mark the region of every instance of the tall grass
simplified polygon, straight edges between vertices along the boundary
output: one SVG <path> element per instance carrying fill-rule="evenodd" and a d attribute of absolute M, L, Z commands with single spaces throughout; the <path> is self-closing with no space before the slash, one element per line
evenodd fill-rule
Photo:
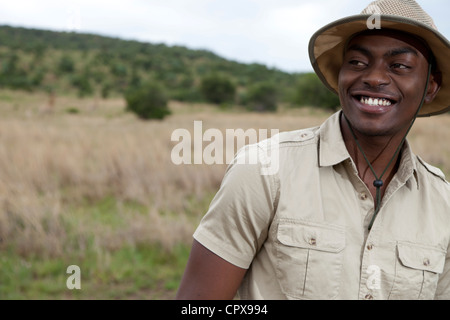
<path fill-rule="evenodd" d="M 242 128 L 291 130 L 319 125 L 330 114 L 308 109 L 279 111 L 275 114 L 256 114 L 233 110 L 225 112 L 208 105 L 190 105 L 173 102 L 169 105 L 174 114 L 163 121 L 142 121 L 124 111 L 123 100 L 80 99 L 59 96 L 52 102 L 45 94 L 21 94 L 5 91 L 0 94 L 0 254 L 4 253 L 0 266 L 12 273 L 19 271 L 11 267 L 11 261 L 46 260 L 82 263 L 88 259 L 91 279 L 106 279 L 106 286 L 111 286 L 108 280 L 114 279 L 116 292 L 123 290 L 120 284 L 139 270 L 143 280 L 149 271 L 145 265 L 136 267 L 136 257 L 146 252 L 165 252 L 170 255 L 181 245 L 188 247 L 194 230 L 220 184 L 227 165 L 174 165 L 170 157 L 174 143 L 170 140 L 174 129 L 185 128 L 193 134 L 194 120 L 203 120 L 203 129 L 216 128 L 221 130 Z M 425 159 L 450 174 L 450 116 L 444 116 L 418 120 L 410 135 L 413 149 Z M 12 278 L 11 274 L 0 279 L 0 297 L 40 297 L 38 288 L 26 295 L 28 284 L 23 282 L 21 291 L 14 296 L 2 292 L 2 279 Z M 171 276 L 168 288 L 174 291 L 183 263 L 179 260 L 163 260 L 181 268 Z M 66 298 L 67 292 L 59 287 L 49 296 Z M 143 265 L 155 260 L 153 253 L 139 260 Z M 168 276 L 168 271 L 160 270 L 158 281 Z M 160 286 L 143 281 L 140 288 Z M 117 270 L 113 276 L 108 269 Z M 183 249 L 184 259 L 188 253 Z M 61 267 L 59 262 L 53 269 Z M 118 293 L 115 297 L 125 297 Z"/>
<path fill-rule="evenodd" d="M 170 136 L 175 127 L 167 122 L 141 122 L 128 115 L 114 119 L 107 119 L 62 114 L 58 115 L 34 116 L 29 118 L 0 120 L 0 235 L 2 246 L 13 245 L 19 254 L 37 253 L 58 256 L 69 250 L 83 248 L 81 243 L 88 233 L 95 234 L 96 241 L 103 247 L 121 247 L 122 243 L 157 242 L 168 248 L 175 242 L 188 240 L 192 230 L 185 222 L 186 217 L 181 213 L 189 209 L 189 201 L 199 202 L 220 184 L 223 168 L 208 166 L 175 166 L 169 158 L 172 146 Z M 89 205 L 93 205 L 110 196 L 120 203 L 134 203 L 148 209 L 145 213 L 133 214 L 127 206 L 119 210 L 125 222 L 124 226 L 113 235 L 99 225 L 93 230 L 88 217 L 76 222 L 75 209 L 81 207 L 88 209 Z M 68 238 L 68 223 L 77 241 Z M 176 218 L 160 215 L 164 212 L 178 214 Z"/>

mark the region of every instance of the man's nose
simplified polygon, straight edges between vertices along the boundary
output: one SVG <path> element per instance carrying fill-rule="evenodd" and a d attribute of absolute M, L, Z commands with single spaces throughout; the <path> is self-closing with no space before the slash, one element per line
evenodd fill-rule
<path fill-rule="evenodd" d="M 385 86 L 391 83 L 391 79 L 388 74 L 388 70 L 383 66 L 378 64 L 375 64 L 370 67 L 366 69 L 366 71 L 363 76 L 362 79 L 363 82 L 370 87 L 376 87 Z"/>

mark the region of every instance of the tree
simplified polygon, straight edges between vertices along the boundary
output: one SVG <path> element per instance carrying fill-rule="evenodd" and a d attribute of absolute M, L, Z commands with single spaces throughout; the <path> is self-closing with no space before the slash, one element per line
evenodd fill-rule
<path fill-rule="evenodd" d="M 275 84 L 268 82 L 262 82 L 254 85 L 249 88 L 247 95 L 245 99 L 249 109 L 256 111 L 277 111 L 278 94 L 278 90 Z"/>
<path fill-rule="evenodd" d="M 168 101 L 167 96 L 163 88 L 158 84 L 154 82 L 149 82 L 130 90 L 125 95 L 127 105 L 126 109 L 136 114 L 140 119 L 162 119 L 171 113 L 167 104 Z"/>
<path fill-rule="evenodd" d="M 232 81 L 226 76 L 218 74 L 211 74 L 204 77 L 201 81 L 201 91 L 205 98 L 210 102 L 217 104 L 228 103 L 233 101 L 235 96 L 236 88 Z"/>
<path fill-rule="evenodd" d="M 16 52 L 12 52 L 9 56 L 5 57 L 0 70 L 0 86 L 9 88 L 14 89 L 18 89 L 32 91 L 32 79 L 26 71 L 21 67 L 20 62 L 20 58 Z"/>
<path fill-rule="evenodd" d="M 75 86 L 78 90 L 78 95 L 79 97 L 83 97 L 88 96 L 93 94 L 93 89 L 91 85 L 91 83 L 89 79 L 89 75 L 86 73 L 82 73 L 84 74 L 76 74 L 72 79 L 72 85 Z"/>
<path fill-rule="evenodd" d="M 107 82 L 103 84 L 101 88 L 101 92 L 100 92 L 103 99 L 107 99 L 110 95 L 111 91 L 113 88 L 112 84 L 109 82 Z"/>
<path fill-rule="evenodd" d="M 315 73 L 308 73 L 301 76 L 298 83 L 297 88 L 297 92 L 294 99 L 294 103 L 298 104 L 300 106 L 311 106 L 320 107 L 328 109 L 336 110 L 340 104 L 338 96 L 328 90 Z"/>
<path fill-rule="evenodd" d="M 73 58 L 66 54 L 64 54 L 61 58 L 58 65 L 58 71 L 63 74 L 72 73 L 75 71 L 75 64 Z"/>

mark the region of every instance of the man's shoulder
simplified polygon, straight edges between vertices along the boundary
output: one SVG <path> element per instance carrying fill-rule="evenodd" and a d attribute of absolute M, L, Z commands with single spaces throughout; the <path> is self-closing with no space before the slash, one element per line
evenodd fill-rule
<path fill-rule="evenodd" d="M 298 129 L 300 130 L 285 131 L 281 132 L 267 140 L 269 146 L 270 145 L 276 145 L 281 147 L 286 146 L 293 146 L 306 143 L 314 143 L 318 135 L 318 131 L 319 127 L 310 127 L 312 128 Z M 262 145 L 268 144 L 263 142 Z"/>
<path fill-rule="evenodd" d="M 416 156 L 418 160 L 419 166 L 423 168 L 425 173 L 430 174 L 430 175 L 435 177 L 442 181 L 444 183 L 448 185 L 449 185 L 449 183 L 446 179 L 445 175 L 442 171 L 442 170 L 428 163 L 418 156 Z"/>

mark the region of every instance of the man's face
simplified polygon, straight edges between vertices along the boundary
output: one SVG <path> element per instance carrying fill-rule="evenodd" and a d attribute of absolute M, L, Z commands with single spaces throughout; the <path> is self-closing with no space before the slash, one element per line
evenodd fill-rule
<path fill-rule="evenodd" d="M 362 34 L 357 36 L 350 41 L 344 55 L 344 61 L 339 74 L 339 94 L 343 111 L 352 125 L 359 133 L 369 136 L 391 136 L 405 129 L 411 122 L 421 102 L 424 92 L 428 69 L 428 52 L 420 41 L 404 33 L 387 33 L 387 30 L 370 34 Z M 431 94 L 425 101 L 432 99 Z"/>

